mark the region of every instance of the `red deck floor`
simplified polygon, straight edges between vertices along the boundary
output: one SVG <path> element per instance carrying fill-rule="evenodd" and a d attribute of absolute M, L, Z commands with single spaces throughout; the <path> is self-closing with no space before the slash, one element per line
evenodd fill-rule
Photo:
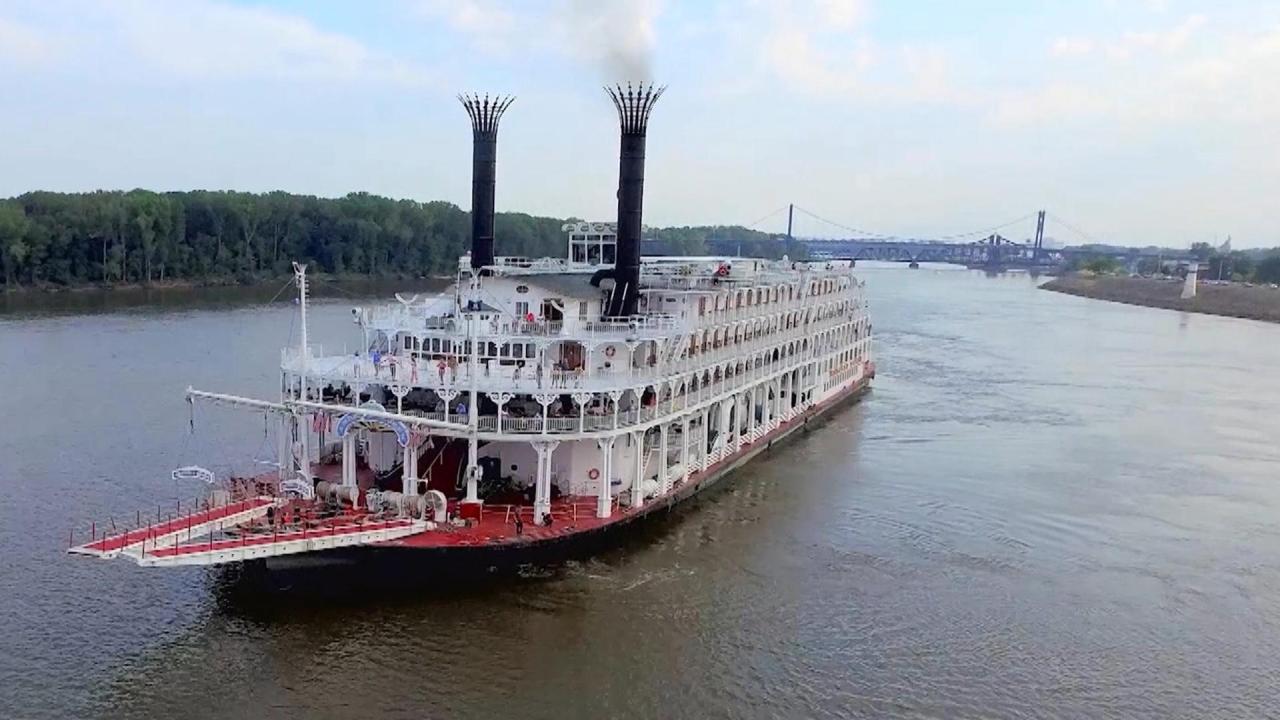
<path fill-rule="evenodd" d="M 183 531 L 190 527 L 216 521 L 243 512 L 272 504 L 273 500 L 269 498 L 250 498 L 225 505 L 181 516 L 161 523 L 157 523 L 122 533 L 108 535 L 80 547 L 84 549 L 99 552 L 107 552 L 118 551 L 137 543 Z"/>
<path fill-rule="evenodd" d="M 353 522 L 349 517 L 345 523 L 293 531 L 272 533 L 246 533 L 237 538 L 188 543 L 146 552 L 146 556 L 159 557 L 168 557 L 263 545 L 314 538 L 331 537 L 387 529 L 409 527 L 413 521 L 405 519 L 398 519 L 382 521 L 363 521 L 361 516 L 356 516 Z"/>

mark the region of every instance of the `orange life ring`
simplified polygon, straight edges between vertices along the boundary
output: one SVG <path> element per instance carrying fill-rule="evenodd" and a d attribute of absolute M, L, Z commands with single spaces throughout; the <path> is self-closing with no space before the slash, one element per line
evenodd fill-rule
<path fill-rule="evenodd" d="M 600 475 L 599 469 L 593 468 L 588 471 L 588 475 L 589 479 L 594 480 L 598 479 Z"/>
<path fill-rule="evenodd" d="M 616 352 L 615 346 L 607 346 L 605 351 L 605 355 L 610 358 L 614 356 Z"/>

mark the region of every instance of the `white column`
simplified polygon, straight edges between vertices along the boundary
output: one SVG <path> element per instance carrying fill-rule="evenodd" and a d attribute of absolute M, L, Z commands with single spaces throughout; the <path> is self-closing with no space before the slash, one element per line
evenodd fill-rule
<path fill-rule="evenodd" d="M 727 456 L 732 450 L 732 437 L 733 431 L 732 424 L 729 419 L 730 417 L 731 403 L 735 401 L 732 395 L 729 399 L 717 402 L 718 408 L 720 435 L 723 441 L 720 445 L 720 449 L 717 455 L 717 459 L 721 459 Z"/>
<path fill-rule="evenodd" d="M 350 428 L 342 440 L 342 486 L 357 486 L 356 473 L 356 436 L 357 430 Z"/>
<path fill-rule="evenodd" d="M 667 464 L 668 446 L 668 424 L 662 423 L 659 428 L 658 471 L 658 481 L 661 489 L 661 493 L 665 495 L 671 491 L 671 481 L 669 475 Z"/>
<path fill-rule="evenodd" d="M 537 460 L 536 471 L 534 479 L 534 503 L 533 522 L 537 525 L 543 525 L 542 518 L 549 510 L 549 495 L 544 496 L 544 476 L 548 462 L 547 454 L 544 443 L 535 442 L 530 444 L 535 451 Z"/>
<path fill-rule="evenodd" d="M 279 425 L 277 432 L 279 479 L 286 480 L 293 476 L 295 468 L 291 447 L 291 416 L 283 413 L 278 415 Z"/>
<path fill-rule="evenodd" d="M 607 518 L 611 516 L 612 505 L 610 480 L 612 471 L 612 449 L 617 436 L 598 439 L 597 443 L 602 452 L 600 483 L 598 490 L 597 518 Z"/>
<path fill-rule="evenodd" d="M 708 447 L 710 435 L 709 418 L 710 420 L 710 412 L 709 408 L 705 408 L 702 412 L 702 421 L 703 437 L 699 445 L 701 471 L 705 472 L 710 464 L 710 457 L 711 453 Z"/>
<path fill-rule="evenodd" d="M 579 408 L 579 432 L 585 432 L 585 419 L 586 405 L 590 402 L 593 397 L 591 393 L 581 392 L 574 392 L 572 398 Z"/>
<path fill-rule="evenodd" d="M 419 442 L 414 443 L 410 457 L 412 483 L 408 489 L 407 494 L 416 494 L 416 484 L 420 476 L 419 468 L 420 462 L 420 454 L 423 448 L 423 444 L 420 440 Z M 411 434 L 411 439 L 415 437 Z"/>
<path fill-rule="evenodd" d="M 613 404 L 613 424 L 612 426 L 615 430 L 618 426 L 618 420 L 620 409 L 620 399 L 623 394 L 623 391 L 611 390 L 607 394 Z"/>
<path fill-rule="evenodd" d="M 732 425 L 733 449 L 735 453 L 741 449 L 743 420 L 742 416 L 743 410 L 743 402 L 744 394 L 735 391 L 733 398 L 733 420 Z"/>
<path fill-rule="evenodd" d="M 468 375 L 470 382 L 468 413 L 469 436 L 468 441 L 468 464 L 466 470 L 466 496 L 463 502 L 478 503 L 478 481 L 482 472 L 478 464 L 478 400 L 477 377 L 479 373 L 469 371 L 479 363 L 479 345 L 475 338 L 473 315 L 468 315 L 468 339 L 471 344 L 471 352 L 468 358 Z"/>
<path fill-rule="evenodd" d="M 690 417 L 687 413 L 683 418 L 682 437 L 682 481 L 687 482 L 692 472 L 690 455 L 689 450 L 690 424 Z"/>
<path fill-rule="evenodd" d="M 312 477 L 310 458 L 310 414 L 303 413 L 294 417 L 297 438 L 298 452 L 298 466 L 301 476 L 309 481 Z"/>
<path fill-rule="evenodd" d="M 413 489 L 414 473 L 413 462 L 414 450 L 410 441 L 403 447 L 402 462 L 402 493 L 406 495 L 411 495 Z"/>
<path fill-rule="evenodd" d="M 548 433 L 549 411 L 549 405 L 554 402 L 557 396 L 555 393 L 543 392 L 538 392 L 533 394 L 534 400 L 540 404 L 542 408 L 542 426 L 541 431 L 544 435 Z"/>
<path fill-rule="evenodd" d="M 645 452 L 644 451 L 644 431 L 632 433 L 635 451 L 634 458 L 634 469 L 631 498 L 631 507 L 636 508 L 641 507 L 644 503 L 645 494 L 643 484 Z"/>

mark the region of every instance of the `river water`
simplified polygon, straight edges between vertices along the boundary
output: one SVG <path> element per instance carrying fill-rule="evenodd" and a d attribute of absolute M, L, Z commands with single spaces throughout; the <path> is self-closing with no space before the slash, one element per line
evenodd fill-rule
<path fill-rule="evenodd" d="M 279 349 L 296 331 L 293 305 L 207 301 L 200 293 L 160 306 L 48 311 L 35 303 L 0 316 L 0 552 L 0 718 L 451 717 L 1140 717 L 1233 718 L 1277 716 L 1280 702 L 1280 325 L 1118 305 L 1041 291 L 1024 275 L 995 277 L 959 270 L 863 270 L 871 292 L 880 372 L 873 393 L 817 430 L 747 466 L 729 482 L 603 556 L 479 584 L 394 595 L 349 588 L 330 598 L 289 591 L 265 597 L 227 593 L 225 574 L 198 569 L 162 571 L 63 555 L 70 528 L 192 494 L 167 477 L 174 466 L 195 463 L 224 468 L 272 455 L 258 421 L 227 410 L 198 411 L 192 436 L 181 394 L 186 385 L 273 397 Z M 313 333 L 322 343 L 354 342 L 346 301 L 318 302 Z"/>

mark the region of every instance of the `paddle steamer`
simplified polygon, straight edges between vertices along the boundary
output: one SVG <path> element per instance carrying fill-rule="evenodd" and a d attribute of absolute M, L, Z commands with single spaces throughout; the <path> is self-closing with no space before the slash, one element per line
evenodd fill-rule
<path fill-rule="evenodd" d="M 497 130 L 510 98 L 461 97 L 473 128 L 472 244 L 449 291 L 427 299 L 399 297 L 385 306 L 353 308 L 361 352 L 333 354 L 307 342 L 307 268 L 295 265 L 302 341 L 282 352 L 279 399 L 263 400 L 189 389 L 188 402 L 226 405 L 269 417 L 277 429 L 275 468 L 265 475 L 220 479 L 198 466 L 178 469 L 174 478 L 204 478 L 213 488 L 201 502 L 138 519 L 130 529 L 94 524 L 70 551 L 107 558 L 125 557 L 145 566 L 211 565 L 263 560 L 273 563 L 336 559 L 352 562 L 445 554 L 453 558 L 509 555 L 582 545 L 693 495 L 844 400 L 857 398 L 874 376 L 870 319 L 864 289 L 849 261 L 804 262 L 733 257 L 640 257 L 646 124 L 662 89 L 626 86 L 608 90 L 622 123 L 617 222 L 569 222 L 566 257 L 533 259 L 493 254 Z"/>

